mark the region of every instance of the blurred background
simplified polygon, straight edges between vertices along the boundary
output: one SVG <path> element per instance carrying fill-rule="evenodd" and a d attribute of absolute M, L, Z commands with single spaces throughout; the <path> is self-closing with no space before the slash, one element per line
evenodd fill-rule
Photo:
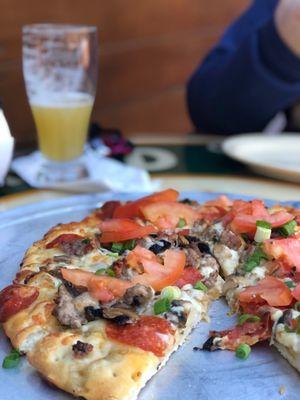
<path fill-rule="evenodd" d="M 168 135 L 180 134 L 185 135 L 193 129 L 186 111 L 185 96 L 185 83 L 200 60 L 219 38 L 227 25 L 251 3 L 247 0 L 211 0 L 112 0 L 108 1 L 90 0 L 53 0 L 46 2 L 35 0 L 0 0 L 1 11 L 0 16 L 0 92 L 5 113 L 18 149 L 32 148 L 36 140 L 34 124 L 26 96 L 22 73 L 21 27 L 26 24 L 41 22 L 70 23 L 96 25 L 99 31 L 100 68 L 97 94 L 92 119 L 107 127 L 118 127 L 128 136 L 135 134 L 149 135 L 153 132 Z"/>

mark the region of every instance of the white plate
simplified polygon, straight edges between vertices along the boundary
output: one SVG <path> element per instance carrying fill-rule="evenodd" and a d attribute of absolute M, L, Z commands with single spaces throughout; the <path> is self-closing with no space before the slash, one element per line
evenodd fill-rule
<path fill-rule="evenodd" d="M 230 157 L 243 163 L 248 165 L 256 172 L 264 175 L 295 182 L 300 182 L 300 134 L 284 134 L 277 136 L 272 136 L 253 133 L 255 134 L 244 134 L 231 137 L 225 140 L 222 145 L 223 151 Z"/>

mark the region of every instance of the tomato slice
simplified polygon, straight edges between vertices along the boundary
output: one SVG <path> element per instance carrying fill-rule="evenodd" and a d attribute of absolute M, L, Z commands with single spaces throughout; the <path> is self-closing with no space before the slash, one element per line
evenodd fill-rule
<path fill-rule="evenodd" d="M 242 201 L 243 200 L 238 200 L 233 203 L 232 209 L 225 218 L 227 223 L 230 215 L 231 223 L 231 228 L 237 233 L 245 233 L 251 235 L 255 233 L 256 229 L 256 220 L 263 220 L 269 222 L 273 228 L 280 226 L 293 219 L 293 215 L 285 211 L 280 211 L 270 214 L 261 200 L 254 200 L 250 202 Z"/>
<path fill-rule="evenodd" d="M 138 283 L 148 286 L 152 286 L 155 291 L 161 290 L 166 286 L 173 285 L 181 275 L 185 265 L 186 257 L 184 251 L 170 250 L 166 250 L 164 258 L 164 265 L 160 264 L 154 257 L 157 258 L 152 252 L 146 249 L 143 255 L 138 245 L 137 256 L 143 267 L 145 272 L 143 274 L 137 275 L 130 281 L 118 279 L 113 277 L 105 276 L 98 276 L 90 272 L 77 269 L 71 269 L 61 268 L 63 278 L 75 285 L 87 287 L 92 296 L 100 301 L 105 302 L 111 301 L 112 299 L 121 297 L 129 287 L 136 285 Z"/>
<path fill-rule="evenodd" d="M 107 276 L 98 276 L 93 273 L 79 269 L 71 269 L 61 268 L 62 275 L 64 279 L 68 281 L 77 286 L 82 286 L 86 287 L 92 296 L 96 299 L 102 302 L 108 302 L 116 298 L 123 296 L 126 290 L 130 287 L 134 285 L 132 282 L 119 279 Z"/>
<path fill-rule="evenodd" d="M 155 291 L 161 291 L 165 286 L 173 285 L 178 280 L 182 273 L 184 269 L 186 261 L 186 256 L 184 252 L 179 250 L 166 250 L 164 254 L 164 263 L 163 265 L 156 261 L 150 260 L 142 257 L 141 261 L 142 265 L 146 273 L 134 277 L 133 282 L 152 286 Z"/>
<path fill-rule="evenodd" d="M 293 299 L 290 289 L 286 286 L 283 282 L 276 278 L 271 276 L 267 276 L 256 285 L 248 287 L 243 291 L 239 293 L 238 298 L 240 302 L 247 303 L 262 303 L 265 301 L 271 306 L 277 307 L 286 306 L 290 305 Z"/>
<path fill-rule="evenodd" d="M 158 202 L 141 207 L 141 210 L 145 218 L 156 226 L 160 229 L 175 229 L 178 224 L 180 219 L 185 220 L 186 224 L 191 226 L 198 218 L 198 214 L 196 210 L 190 206 L 181 203 L 163 202 Z"/>
<path fill-rule="evenodd" d="M 120 325 L 111 323 L 107 323 L 106 328 L 106 335 L 111 339 L 125 344 L 134 346 L 153 353 L 158 357 L 162 357 L 170 344 L 173 343 L 173 338 L 174 332 L 169 322 L 162 318 L 151 316 L 142 316 L 138 321 L 132 324 Z M 166 335 L 169 335 L 169 340 L 166 340 Z"/>
<path fill-rule="evenodd" d="M 298 283 L 298 284 L 292 291 L 292 296 L 298 301 L 300 301 L 300 283 Z"/>
<path fill-rule="evenodd" d="M 227 330 L 221 331 L 211 331 L 209 336 L 214 337 L 223 338 L 221 348 L 233 351 L 237 349 L 241 344 L 247 344 L 251 346 L 261 341 L 267 340 L 271 337 L 272 325 L 269 317 L 265 318 L 260 322 L 246 322 L 243 324 Z"/>
<path fill-rule="evenodd" d="M 300 240 L 296 237 L 290 237 L 292 238 L 271 239 L 264 242 L 264 249 L 266 253 L 274 258 L 279 261 L 281 261 L 287 266 L 291 268 L 295 266 L 300 273 Z"/>
<path fill-rule="evenodd" d="M 203 278 L 198 269 L 191 267 L 185 267 L 181 275 L 177 281 L 176 280 L 175 286 L 177 286 L 181 289 L 184 285 L 189 284 L 194 285 L 195 283 Z"/>
<path fill-rule="evenodd" d="M 39 290 L 37 288 L 29 286 L 19 284 L 15 284 L 7 287 L 3 289 L 0 293 L 0 322 L 6 322 L 10 317 L 14 315 L 20 311 L 25 309 L 31 305 L 37 298 L 39 294 Z"/>
<path fill-rule="evenodd" d="M 141 238 L 156 232 L 155 227 L 148 225 L 144 226 L 140 225 L 134 221 L 127 218 L 121 219 L 112 219 L 104 221 L 100 223 L 100 228 L 102 233 L 100 239 L 101 243 L 119 242 L 128 240 Z"/>
<path fill-rule="evenodd" d="M 141 207 L 151 203 L 154 203 L 160 201 L 166 201 L 175 202 L 178 198 L 179 194 L 176 190 L 172 189 L 168 189 L 163 191 L 155 193 L 149 196 L 144 197 L 135 201 L 127 203 L 128 204 L 121 205 L 115 209 L 113 216 L 115 218 L 128 218 L 143 217 L 141 211 Z"/>

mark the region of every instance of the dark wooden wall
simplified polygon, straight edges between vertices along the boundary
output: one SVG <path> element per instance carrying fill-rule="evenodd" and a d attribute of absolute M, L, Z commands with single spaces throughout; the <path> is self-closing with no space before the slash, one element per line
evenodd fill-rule
<path fill-rule="evenodd" d="M 185 132 L 191 129 L 185 107 L 185 82 L 197 64 L 207 51 L 217 40 L 228 23 L 242 11 L 249 4 L 249 0 L 54 0 L 0 0 L 0 96 L 3 100 L 6 114 L 19 145 L 33 143 L 35 136 L 32 118 L 26 100 L 21 68 L 21 28 L 24 24 L 38 22 L 66 22 L 98 25 L 99 30 L 100 52 L 100 77 L 93 119 L 109 127 L 119 127 L 127 133 L 150 132 L 162 132 L 171 134 L 175 132 Z"/>

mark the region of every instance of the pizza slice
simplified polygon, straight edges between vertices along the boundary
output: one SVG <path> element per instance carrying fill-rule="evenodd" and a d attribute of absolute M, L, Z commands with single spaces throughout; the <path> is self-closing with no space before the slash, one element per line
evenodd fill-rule
<path fill-rule="evenodd" d="M 219 273 L 219 265 L 207 244 L 201 240 L 201 232 L 208 227 L 197 202 L 178 201 L 178 193 L 171 189 L 130 203 L 108 202 L 82 221 L 56 226 L 28 250 L 13 284 L 0 293 L 0 317 L 6 334 L 19 352 L 27 355 L 29 362 L 49 381 L 61 389 L 88 400 L 124 399 L 133 400 L 148 380 L 165 364 L 172 352 L 180 346 L 199 321 L 207 319 L 207 311 L 211 300 L 220 296 L 224 282 Z M 213 211 L 219 215 L 224 214 L 224 206 Z M 208 205 L 206 211 L 212 212 L 214 206 Z"/>
<path fill-rule="evenodd" d="M 238 323 L 235 327 L 222 331 L 211 331 L 210 336 L 203 346 L 203 350 L 210 350 L 225 349 L 239 352 L 243 346 L 252 346 L 258 342 L 267 340 L 278 349 L 285 358 L 298 370 L 300 366 L 300 319 L 298 310 L 300 297 L 300 245 L 299 228 L 297 219 L 299 212 L 295 210 L 276 206 L 268 210 L 266 215 L 262 208 L 258 213 L 252 201 L 251 207 L 243 202 L 239 204 L 233 204 L 231 214 L 235 207 L 248 210 L 248 214 L 227 215 L 228 228 L 236 235 L 240 234 L 240 240 L 245 239 L 244 246 L 240 246 L 240 251 L 237 255 L 233 274 L 227 276 L 223 289 L 223 293 L 233 313 L 238 313 Z M 225 275 L 228 271 L 228 267 L 224 269 L 224 260 L 227 253 L 223 251 L 219 260 Z M 256 210 L 257 213 L 254 232 L 253 219 Z M 264 215 L 264 220 L 257 218 Z M 219 243 L 216 255 L 218 258 Z"/>

